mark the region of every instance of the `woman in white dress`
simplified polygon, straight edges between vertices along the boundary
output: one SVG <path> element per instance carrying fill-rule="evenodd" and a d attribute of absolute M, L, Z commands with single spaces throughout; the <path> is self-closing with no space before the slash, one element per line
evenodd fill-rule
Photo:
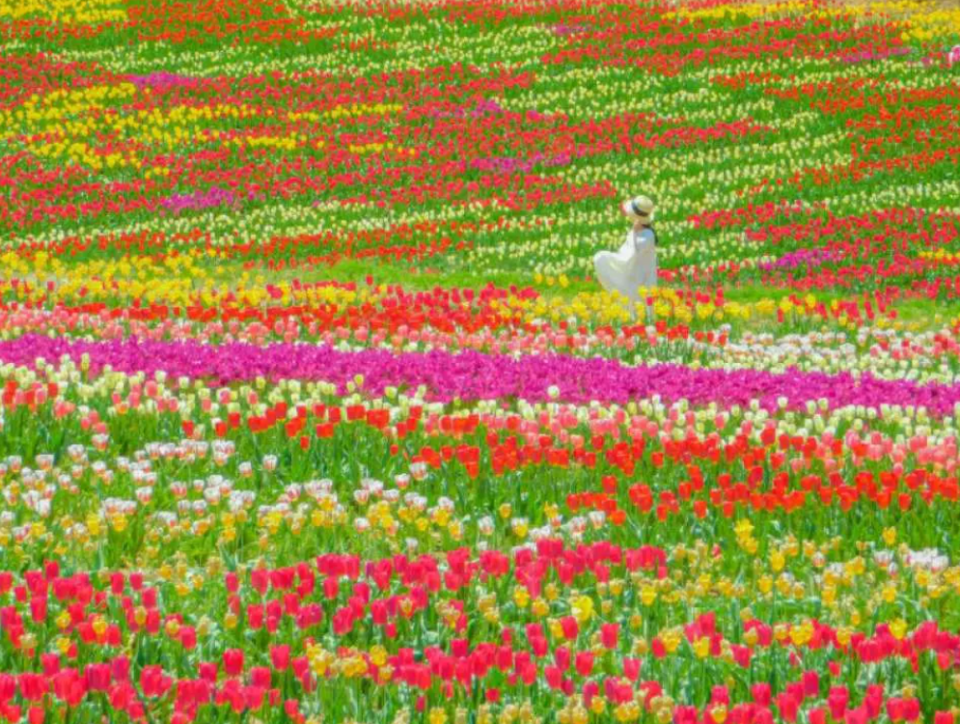
<path fill-rule="evenodd" d="M 634 222 L 628 233 L 625 242 L 617 252 L 601 251 L 594 256 L 594 264 L 599 281 L 606 291 L 617 291 L 632 302 L 631 308 L 633 312 L 640 299 L 638 288 L 653 289 L 657 282 L 657 263 L 656 252 L 657 238 L 652 226 L 654 215 L 654 204 L 647 196 L 639 196 L 621 204 L 621 211 Z M 652 316 L 652 308 L 647 304 L 647 317 Z"/>

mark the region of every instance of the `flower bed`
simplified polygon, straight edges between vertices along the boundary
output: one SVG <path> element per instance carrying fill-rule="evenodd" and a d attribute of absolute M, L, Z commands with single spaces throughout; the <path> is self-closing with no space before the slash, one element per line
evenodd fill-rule
<path fill-rule="evenodd" d="M 471 724 L 643 722 L 647 724 L 960 724 L 960 313 L 959 63 L 960 13 L 950 3 L 703 0 L 667 4 L 569 0 L 273 1 L 32 0 L 0 3 L 0 128 L 0 607 L 0 722 Z M 656 198 L 660 279 L 635 308 L 592 280 L 591 254 L 623 239 L 617 201 L 639 191 Z"/>

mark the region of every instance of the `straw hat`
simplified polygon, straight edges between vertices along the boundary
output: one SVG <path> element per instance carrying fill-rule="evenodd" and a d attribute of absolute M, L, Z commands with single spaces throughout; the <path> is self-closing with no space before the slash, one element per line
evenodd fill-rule
<path fill-rule="evenodd" d="M 655 206 L 653 202 L 649 197 L 641 195 L 628 200 L 623 203 L 622 208 L 623 212 L 628 216 L 633 219 L 648 223 L 653 222 Z"/>

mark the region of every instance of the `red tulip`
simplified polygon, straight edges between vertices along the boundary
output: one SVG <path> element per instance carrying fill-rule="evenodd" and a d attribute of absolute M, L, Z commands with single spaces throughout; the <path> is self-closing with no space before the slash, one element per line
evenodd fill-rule
<path fill-rule="evenodd" d="M 270 647 L 270 652 L 271 662 L 275 670 L 283 672 L 289 667 L 290 663 L 291 649 L 289 645 L 274 645 Z"/>
<path fill-rule="evenodd" d="M 594 654 L 589 651 L 581 651 L 576 654 L 575 659 L 575 668 L 578 674 L 584 677 L 589 676 L 592 671 L 594 662 Z"/>
<path fill-rule="evenodd" d="M 228 649 L 223 654 L 224 669 L 227 675 L 234 677 L 242 674 L 244 667 L 244 653 L 242 649 Z"/>
<path fill-rule="evenodd" d="M 608 649 L 615 649 L 618 645 L 619 625 L 615 623 L 605 623 L 601 625 L 601 637 L 602 645 Z"/>

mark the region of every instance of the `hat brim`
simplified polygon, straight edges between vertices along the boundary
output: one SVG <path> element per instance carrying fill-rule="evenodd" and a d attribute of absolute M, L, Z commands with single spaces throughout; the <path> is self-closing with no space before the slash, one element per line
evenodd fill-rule
<path fill-rule="evenodd" d="M 653 211 L 652 211 L 645 215 L 640 215 L 635 212 L 633 208 L 633 204 L 632 200 L 626 200 L 621 206 L 622 211 L 628 216 L 633 219 L 643 221 L 650 221 L 653 217 Z"/>

